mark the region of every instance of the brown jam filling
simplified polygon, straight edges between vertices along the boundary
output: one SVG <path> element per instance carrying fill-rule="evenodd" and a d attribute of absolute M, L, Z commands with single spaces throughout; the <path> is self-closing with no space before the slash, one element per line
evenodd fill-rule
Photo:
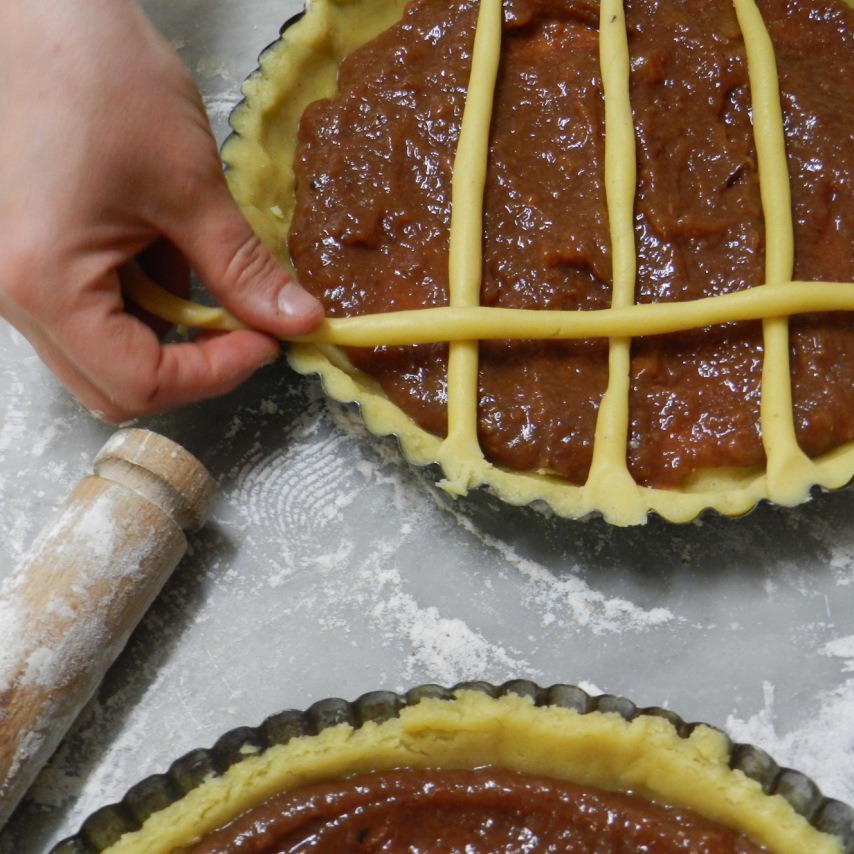
<path fill-rule="evenodd" d="M 713 854 L 748 854 L 764 851 L 744 836 L 692 812 L 659 805 L 633 795 L 586 788 L 555 780 L 491 768 L 474 770 L 402 770 L 366 773 L 346 780 L 314 785 L 273 798 L 202 841 L 189 854 L 226 854 L 233 852 L 268 854 L 303 851 L 324 852 L 384 851 L 463 852 L 470 854 L 494 854 L 498 852 L 549 851 L 607 854 L 638 852 Z"/>
<path fill-rule="evenodd" d="M 289 246 L 299 277 L 324 302 L 331 317 L 446 304 L 451 170 L 468 80 L 477 4 L 469 0 L 415 0 L 401 22 L 343 61 L 338 97 L 312 104 L 303 117 L 297 161 L 297 204 Z M 626 7 L 632 60 L 631 95 L 636 126 L 639 186 L 635 219 L 639 302 L 685 300 L 731 292 L 764 282 L 764 235 L 744 48 L 731 0 L 628 0 Z M 494 111 L 484 222 L 482 305 L 587 311 L 610 305 L 611 254 L 603 185 L 604 108 L 598 56 L 598 3 L 579 0 L 505 0 L 504 43 Z M 854 28 L 854 11 L 839 0 L 759 0 L 777 56 L 795 220 L 795 279 L 854 282 Z M 633 342 L 629 465 L 639 484 L 672 487 L 698 469 L 764 464 L 758 408 L 763 348 L 759 323 L 741 323 Z M 596 414 L 607 379 L 607 344 L 602 341 L 552 343 L 490 341 L 481 343 L 479 439 L 489 461 L 517 470 L 548 469 L 583 484 L 590 466 Z M 795 318 L 790 338 L 797 441 L 813 457 L 854 438 L 854 329 L 847 313 Z M 446 345 L 349 350 L 352 362 L 378 379 L 389 398 L 425 429 L 442 437 L 446 430 Z"/>

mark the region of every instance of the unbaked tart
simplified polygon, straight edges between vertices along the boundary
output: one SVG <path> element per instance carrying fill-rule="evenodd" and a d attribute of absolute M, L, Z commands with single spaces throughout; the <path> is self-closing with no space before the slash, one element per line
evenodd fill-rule
<path fill-rule="evenodd" d="M 222 149 L 232 191 L 261 238 L 325 304 L 329 319 L 319 332 L 289 349 L 296 370 L 321 374 L 326 392 L 341 401 L 357 401 L 372 432 L 396 435 L 410 461 L 441 464 L 445 489 L 457 495 L 484 484 L 513 505 L 544 501 L 562 516 L 599 514 L 617 525 L 641 524 L 651 512 L 681 523 L 710 508 L 727 515 L 744 514 L 762 499 L 791 507 L 818 489 L 842 488 L 854 475 L 854 204 L 854 10 L 848 0 L 480 0 L 314 0 L 265 53 L 232 120 L 235 132 Z"/>
<path fill-rule="evenodd" d="M 799 772 L 781 768 L 759 748 L 731 742 L 722 732 L 702 724 L 688 724 L 672 712 L 657 708 L 640 709 L 628 700 L 610 695 L 593 697 L 573 685 L 556 685 L 546 689 L 521 679 L 496 687 L 483 683 L 464 684 L 451 689 L 423 685 L 403 695 L 375 691 L 352 703 L 334 699 L 319 702 L 305 712 L 291 711 L 272 716 L 260 728 L 242 728 L 225 735 L 212 750 L 193 751 L 175 763 L 167 774 L 150 778 L 132 789 L 122 802 L 91 815 L 77 836 L 60 844 L 53 854 L 138 854 L 260 852 L 442 851 L 493 854 L 497 851 L 658 852 L 818 854 L 854 852 L 854 809 L 823 797 L 813 782 Z"/>

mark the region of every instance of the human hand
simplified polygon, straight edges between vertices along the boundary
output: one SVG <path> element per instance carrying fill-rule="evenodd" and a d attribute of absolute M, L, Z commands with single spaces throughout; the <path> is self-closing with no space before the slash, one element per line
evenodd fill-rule
<path fill-rule="evenodd" d="M 277 338 L 307 332 L 322 320 L 322 306 L 293 280 L 257 239 L 230 197 L 200 96 L 186 68 L 133 0 L 0 0 L 0 203 L 0 312 L 27 337 L 43 360 L 86 407 L 105 420 L 116 423 L 226 393 L 279 354 Z M 216 299 L 251 329 L 199 337 L 193 341 L 162 345 L 152 326 L 125 310 L 119 284 L 131 264 L 175 292 L 186 291 L 191 267 Z"/>

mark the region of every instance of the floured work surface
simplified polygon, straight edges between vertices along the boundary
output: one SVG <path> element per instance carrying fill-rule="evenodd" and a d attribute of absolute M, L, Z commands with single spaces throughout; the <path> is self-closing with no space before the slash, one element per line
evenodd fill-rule
<path fill-rule="evenodd" d="M 654 521 L 642 529 L 616 530 L 598 521 L 568 523 L 530 509 L 511 509 L 482 494 L 454 503 L 424 473 L 402 465 L 394 441 L 369 438 L 354 411 L 326 402 L 317 384 L 276 365 L 225 400 L 145 422 L 193 451 L 220 480 L 221 497 L 212 521 L 192 541 L 192 549 L 71 735 L 1 839 L 3 853 L 38 854 L 76 829 L 83 817 L 193 747 L 212 744 L 227 729 L 332 695 L 353 698 L 367 690 L 476 678 L 532 677 L 543 684 L 568 681 L 627 696 L 640 704 L 666 704 L 686 718 L 718 724 L 811 775 L 827 795 L 853 802 L 854 680 L 854 495 L 845 491 L 785 512 L 761 508 L 742 520 L 709 519 L 701 525 L 673 526 Z M 10 570 L 62 497 L 85 472 L 110 431 L 70 403 L 19 337 L 2 325 L 0 386 L 0 510 L 4 531 L 2 574 Z M 240 81 L 255 66 L 256 54 L 297 7 L 271 3 L 208 2 L 204 9 L 162 1 L 147 4 L 199 78 L 220 139 Z"/>

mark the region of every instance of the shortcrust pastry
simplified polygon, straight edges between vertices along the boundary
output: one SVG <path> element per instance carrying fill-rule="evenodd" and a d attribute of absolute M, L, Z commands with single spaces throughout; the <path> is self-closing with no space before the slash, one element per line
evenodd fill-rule
<path fill-rule="evenodd" d="M 848 0 L 734 0 L 690 5 L 550 0 L 417 1 L 405 12 L 401 0 L 316 0 L 262 57 L 260 71 L 244 85 L 245 101 L 232 118 L 236 132 L 223 149 L 232 191 L 260 236 L 325 301 L 331 318 L 318 333 L 290 348 L 291 363 L 302 372 L 319 372 L 331 397 L 358 402 L 372 432 L 396 435 L 410 461 L 442 464 L 445 488 L 455 495 L 485 484 L 510 504 L 545 501 L 561 516 L 600 514 L 617 525 L 641 524 L 651 511 L 678 523 L 709 509 L 737 516 L 764 499 L 788 506 L 807 500 L 813 487 L 840 488 L 854 473 L 850 311 L 854 306 L 851 196 L 851 89 L 830 48 L 851 62 L 854 27 Z M 524 100 L 527 83 L 540 94 L 540 123 L 554 133 L 554 146 L 528 142 L 524 123 L 509 142 L 495 130 L 509 109 Z M 416 183 L 431 220 L 413 226 L 403 184 L 383 183 L 387 164 L 424 145 Z M 676 101 L 709 101 L 716 118 L 708 128 L 683 123 L 665 97 L 674 88 Z M 542 82 L 519 65 L 553 50 L 571 77 Z M 421 134 L 389 143 L 382 134 L 396 113 L 421 119 Z M 524 199 L 540 176 L 556 208 Z M 798 88 L 818 67 L 832 69 L 808 97 Z M 644 40 L 660 28 L 675 50 L 661 55 Z M 842 133 L 811 160 L 809 138 L 828 133 Z M 683 152 L 676 167 L 656 165 L 657 150 Z M 520 177 L 508 165 L 511 148 L 526 166 Z M 715 243 L 724 254 L 711 269 L 706 250 Z M 694 206 L 685 203 L 709 185 L 717 189 Z M 545 269 L 544 280 L 528 280 L 526 265 Z M 800 54 L 819 58 L 806 70 L 793 62 Z M 692 377 L 689 392 L 672 393 L 684 374 Z M 351 140 L 351 149 L 335 147 L 336 129 Z M 569 211 L 550 236 L 542 225 Z M 654 123 L 637 105 L 645 98 L 653 105 Z M 690 63 L 713 53 L 718 66 Z M 424 67 L 420 81 L 409 76 L 412 66 Z M 663 25 L 655 17 L 669 7 L 672 15 Z M 593 207 L 572 217 L 590 195 Z M 463 72 L 451 70 L 456 56 L 464 60 Z M 342 186 L 354 187 L 350 206 Z"/>
<path fill-rule="evenodd" d="M 690 725 L 663 709 L 640 710 L 626 700 L 605 695 L 594 699 L 572 686 L 559 685 L 545 690 L 520 680 L 497 689 L 482 684 L 462 686 L 452 691 L 424 685 L 404 697 L 378 692 L 351 704 L 330 700 L 305 712 L 272 717 L 257 731 L 235 731 L 229 744 L 220 747 L 232 764 L 224 773 L 199 774 L 209 767 L 191 753 L 158 782 L 174 802 L 151 811 L 150 804 L 158 801 L 153 787 L 145 787 L 114 810 L 126 817 L 141 803 L 143 826 L 124 834 L 106 850 L 109 854 L 182 852 L 210 836 L 217 831 L 276 795 L 308 787 L 402 769 L 435 771 L 491 767 L 525 779 L 531 776 L 577 784 L 595 792 L 631 792 L 636 798 L 684 810 L 736 831 L 771 852 L 841 852 L 854 843 L 854 814 L 840 803 L 823 799 L 812 783 L 796 772 L 780 769 L 760 751 L 731 743 L 724 734 L 703 724 Z M 174 791 L 195 775 L 205 779 L 177 800 Z M 89 834 L 98 833 L 98 814 L 90 820 Z"/>

